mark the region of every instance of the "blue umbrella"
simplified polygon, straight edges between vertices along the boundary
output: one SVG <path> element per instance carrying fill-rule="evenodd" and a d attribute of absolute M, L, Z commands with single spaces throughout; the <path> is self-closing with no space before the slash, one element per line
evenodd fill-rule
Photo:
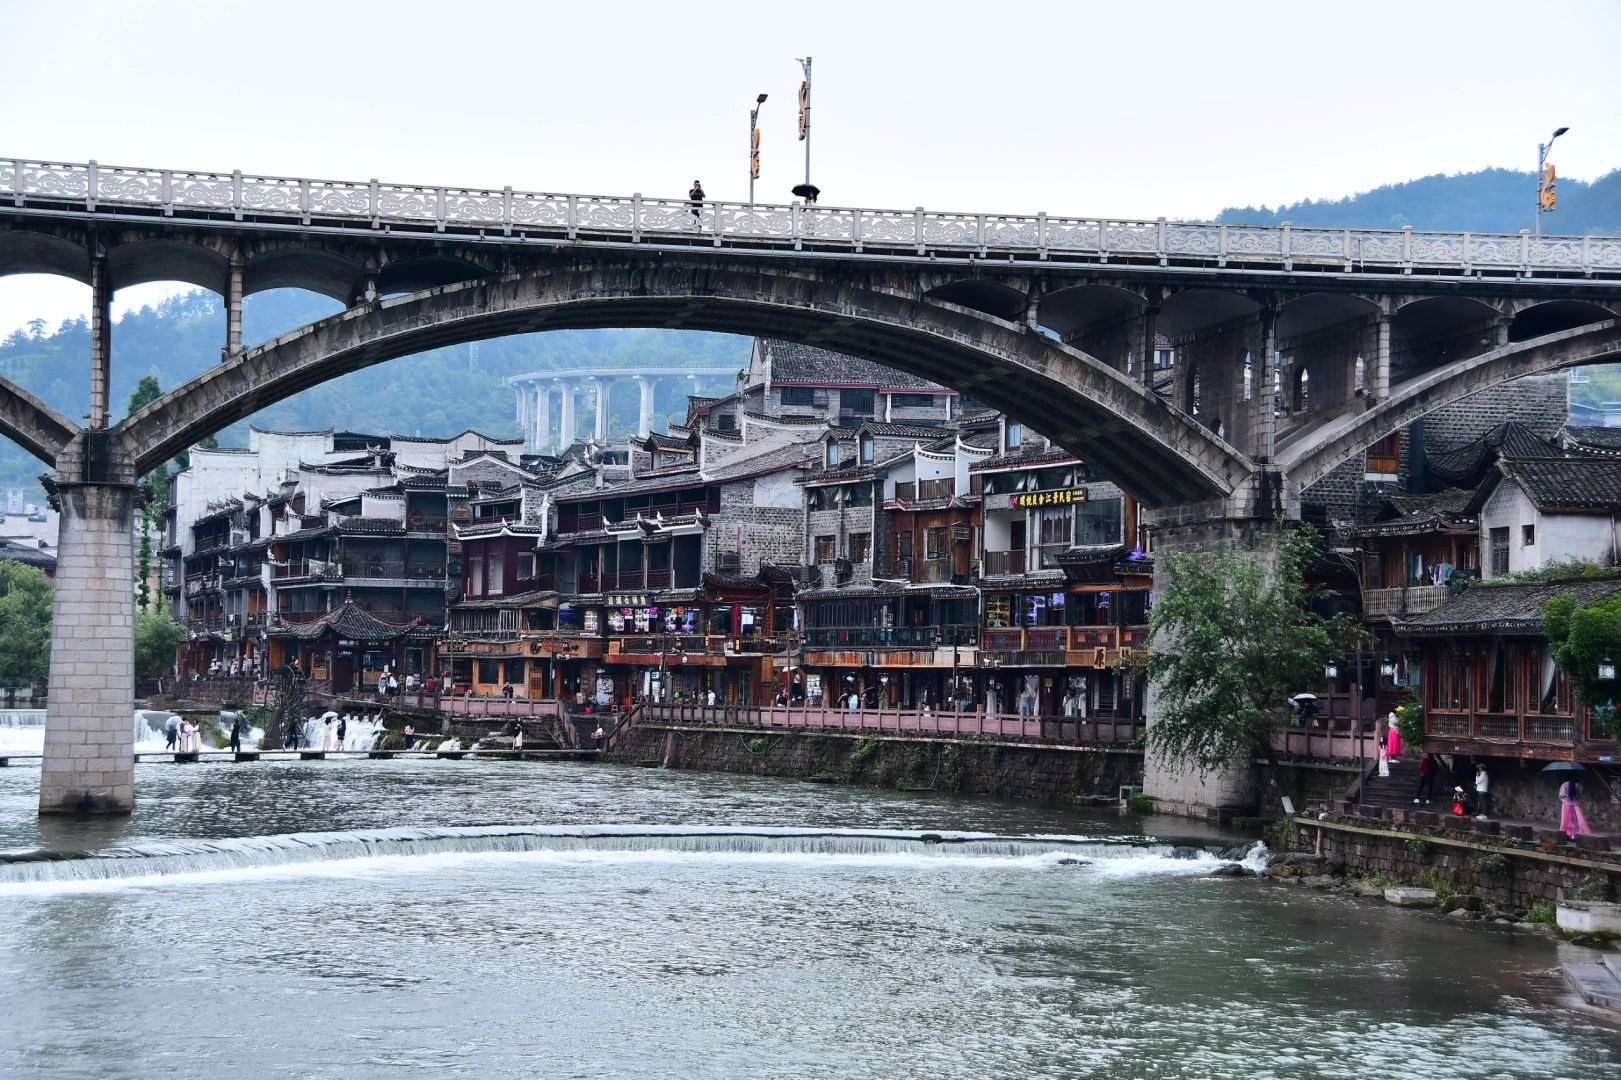
<path fill-rule="evenodd" d="M 1544 766 L 1541 771 L 1548 772 L 1576 772 L 1585 771 L 1585 767 L 1579 763 L 1572 761 L 1554 761 Z"/>

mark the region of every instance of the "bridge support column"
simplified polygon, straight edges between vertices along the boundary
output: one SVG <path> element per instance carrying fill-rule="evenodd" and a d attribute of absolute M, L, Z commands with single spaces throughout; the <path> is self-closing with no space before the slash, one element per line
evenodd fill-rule
<path fill-rule="evenodd" d="M 229 360 L 242 352 L 242 321 L 245 261 L 239 250 L 231 255 L 226 294 L 227 337 L 221 360 Z"/>
<path fill-rule="evenodd" d="M 1145 385 L 1152 385 L 1153 375 L 1153 366 L 1156 354 L 1157 322 L 1159 307 L 1154 303 L 1145 308 L 1140 318 L 1140 330 L 1138 350 L 1138 370 L 1139 380 Z"/>
<path fill-rule="evenodd" d="M 61 518 L 55 589 L 49 696 L 39 796 L 39 813 L 128 813 L 133 809 L 134 599 L 134 542 L 135 488 L 131 471 L 112 459 L 112 441 L 105 433 L 90 432 L 80 436 L 59 459 L 57 489 Z"/>
<path fill-rule="evenodd" d="M 1369 393 L 1373 400 L 1382 401 L 1389 397 L 1390 389 L 1391 345 L 1391 329 L 1390 316 L 1382 311 L 1377 317 L 1375 332 L 1375 352 L 1371 383 Z"/>
<path fill-rule="evenodd" d="M 561 380 L 559 384 L 561 399 L 561 414 L 558 438 L 559 450 L 566 450 L 575 440 L 575 398 L 577 387 L 573 380 Z"/>
<path fill-rule="evenodd" d="M 1152 751 L 1152 730 L 1159 713 L 1159 687 L 1151 683 L 1146 690 L 1145 718 L 1151 746 L 1144 761 L 1144 790 L 1163 811 L 1197 818 L 1219 816 L 1224 812 L 1250 812 L 1269 795 L 1259 790 L 1253 761 L 1236 759 L 1226 768 L 1203 774 L 1194 766 L 1161 758 Z M 1256 559 L 1275 565 L 1278 521 L 1246 516 L 1263 509 L 1257 502 L 1269 499 L 1268 477 L 1263 474 L 1249 491 L 1236 492 L 1225 505 L 1147 512 L 1148 524 L 1153 531 L 1155 554 L 1191 550 L 1213 551 L 1231 545 L 1248 546 Z M 1161 595 L 1170 582 L 1167 559 L 1155 560 L 1154 591 Z"/>
<path fill-rule="evenodd" d="M 644 437 L 651 433 L 651 428 L 655 397 L 655 380 L 649 376 L 637 376 L 640 400 L 639 405 L 637 434 Z"/>
<path fill-rule="evenodd" d="M 90 264 L 91 308 L 89 317 L 91 370 L 90 377 L 89 427 L 96 429 L 106 428 L 109 420 L 109 404 L 111 333 L 110 303 L 112 291 L 105 253 L 98 253 L 91 256 Z"/>
<path fill-rule="evenodd" d="M 550 451 L 551 431 L 550 415 L 551 401 L 551 388 L 544 385 L 536 385 L 531 388 L 533 396 L 532 412 L 535 419 L 529 435 L 537 452 L 546 453 Z"/>
<path fill-rule="evenodd" d="M 594 438 L 600 444 L 607 443 L 609 411 L 609 383 L 607 379 L 598 377 L 594 380 L 595 388 L 595 411 Z"/>
<path fill-rule="evenodd" d="M 1257 461 L 1268 462 L 1274 460 L 1277 419 L 1274 385 L 1278 375 L 1278 346 L 1276 332 L 1278 312 L 1275 307 L 1266 307 L 1259 312 L 1259 355 L 1252 360 L 1254 382 L 1251 406 L 1251 430 L 1250 451 Z M 1287 394 L 1289 387 L 1280 387 L 1276 392 Z"/>

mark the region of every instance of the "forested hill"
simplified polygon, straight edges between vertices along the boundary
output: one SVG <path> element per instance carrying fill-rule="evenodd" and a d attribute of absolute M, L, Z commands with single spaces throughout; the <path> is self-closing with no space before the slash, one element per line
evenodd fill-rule
<path fill-rule="evenodd" d="M 1515 232 L 1532 227 L 1536 185 L 1535 174 L 1504 169 L 1449 175 L 1437 174 L 1381 187 L 1338 200 L 1307 200 L 1275 208 L 1259 207 L 1227 208 L 1216 219 L 1225 223 L 1278 224 L 1287 221 L 1299 226 L 1386 229 L 1414 228 L 1453 231 Z M 1542 216 L 1542 231 L 1547 234 L 1621 234 L 1621 173 L 1618 169 L 1590 183 L 1559 178 L 1556 210 Z"/>
<path fill-rule="evenodd" d="M 519 335 L 441 349 L 381 364 L 317 386 L 252 416 L 248 422 L 259 427 L 286 430 L 340 429 L 433 436 L 450 435 L 471 427 L 500 436 L 516 435 L 515 398 L 503 381 L 511 375 L 534 370 L 642 366 L 745 367 L 751 339 L 711 333 L 652 330 L 601 330 Z M 121 417 L 136 382 L 150 373 L 166 391 L 219 362 L 226 326 L 219 297 L 197 290 L 122 316 L 113 329 L 112 396 L 115 418 Z M 88 325 L 80 318 L 52 330 L 39 321 L 0 342 L 0 374 L 24 386 L 72 419 L 88 411 Z M 249 296 L 244 303 L 244 341 L 255 343 L 341 310 L 336 301 L 297 290 L 277 290 Z M 42 464 L 0 438 L 0 487 L 26 486 L 33 492 Z M 683 418 L 689 382 L 670 379 L 662 382 L 656 408 L 664 416 Z M 627 431 L 636 424 L 637 395 L 626 389 L 612 398 L 615 431 Z M 221 445 L 245 445 L 245 423 L 222 432 Z M 728 392 L 730 379 L 700 386 L 701 392 Z"/>

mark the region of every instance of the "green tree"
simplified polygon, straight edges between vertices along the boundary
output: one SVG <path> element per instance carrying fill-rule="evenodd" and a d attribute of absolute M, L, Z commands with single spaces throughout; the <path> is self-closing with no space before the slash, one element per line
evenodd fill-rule
<path fill-rule="evenodd" d="M 137 562 L 137 602 L 143 612 L 150 604 L 150 589 L 148 581 L 151 572 L 152 536 L 157 527 L 157 498 L 165 491 L 166 473 L 161 466 L 147 475 L 142 482 L 145 489 L 142 507 L 140 538 Z M 130 396 L 125 415 L 132 414 L 162 395 L 161 384 L 155 375 L 148 374 L 142 377 Z"/>
<path fill-rule="evenodd" d="M 186 637 L 186 629 L 172 621 L 167 603 L 161 596 L 157 603 L 147 610 L 137 612 L 135 619 L 135 671 L 137 678 L 153 678 L 169 674 L 174 663 L 177 649 Z"/>
<path fill-rule="evenodd" d="M 51 581 L 39 570 L 14 561 L 0 560 L 0 684 L 27 685 L 43 679 L 48 674 L 54 591 Z"/>
<path fill-rule="evenodd" d="M 1599 666 L 1602 661 L 1614 662 L 1621 657 L 1621 593 L 1584 605 L 1580 605 L 1573 593 L 1564 593 L 1548 600 L 1544 607 L 1543 629 L 1556 660 L 1566 672 L 1578 701 L 1593 708 L 1604 720 L 1612 736 L 1621 739 L 1621 720 L 1612 707 L 1617 687 L 1616 680 L 1599 678 Z"/>
<path fill-rule="evenodd" d="M 1276 533 L 1275 550 L 1230 547 L 1216 552 L 1186 551 L 1163 554 L 1167 582 L 1157 595 L 1150 622 L 1153 645 L 1142 669 L 1158 690 L 1157 708 L 1147 733 L 1151 750 L 1163 759 L 1182 762 L 1207 772 L 1227 767 L 1235 758 L 1272 757 L 1272 736 L 1288 712 L 1290 695 L 1319 681 L 1325 661 L 1354 629 L 1341 617 L 1325 618 L 1311 609 L 1314 590 L 1305 583 L 1305 569 L 1317 554 L 1316 534 L 1307 528 Z"/>

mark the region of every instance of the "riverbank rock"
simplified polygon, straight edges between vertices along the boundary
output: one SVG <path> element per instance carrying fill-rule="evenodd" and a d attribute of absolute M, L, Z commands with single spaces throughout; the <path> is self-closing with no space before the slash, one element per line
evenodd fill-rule
<path fill-rule="evenodd" d="M 1354 894 L 1361 897 L 1376 898 L 1383 899 L 1385 892 L 1385 887 L 1364 882 L 1356 884 L 1353 890 Z"/>
<path fill-rule="evenodd" d="M 1278 879 L 1335 877 L 1343 873 L 1344 865 L 1342 860 L 1333 860 L 1310 853 L 1293 852 L 1271 856 L 1263 872 L 1264 876 Z"/>
<path fill-rule="evenodd" d="M 1484 905 L 1481 897 L 1464 894 L 1458 894 L 1447 897 L 1442 903 L 1442 911 L 1449 914 L 1458 910 L 1463 910 L 1471 912 L 1480 912 Z"/>
<path fill-rule="evenodd" d="M 1255 871 L 1238 863 L 1228 863 L 1212 871 L 1212 876 L 1240 878 L 1253 878 L 1257 876 Z"/>
<path fill-rule="evenodd" d="M 1384 898 L 1388 903 L 1404 907 L 1435 907 L 1438 901 L 1436 892 L 1432 889 L 1413 887 L 1391 887 L 1384 890 Z"/>

